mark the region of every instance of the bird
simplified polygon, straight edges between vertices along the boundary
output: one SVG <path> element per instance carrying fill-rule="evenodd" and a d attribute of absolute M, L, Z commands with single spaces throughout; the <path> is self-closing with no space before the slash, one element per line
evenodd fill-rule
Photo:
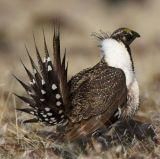
<path fill-rule="evenodd" d="M 63 57 L 61 57 L 60 32 L 60 25 L 54 25 L 53 46 L 53 60 L 51 60 L 47 45 L 45 34 L 43 29 L 44 47 L 44 60 L 41 56 L 34 37 L 35 50 L 38 61 L 38 64 L 35 63 L 29 52 L 27 46 L 26 49 L 32 68 L 32 72 L 26 67 L 22 60 L 20 60 L 29 78 L 29 82 L 24 82 L 14 75 L 17 80 L 23 87 L 27 93 L 27 97 L 16 94 L 15 95 L 28 105 L 26 108 L 18 108 L 17 110 L 30 114 L 34 117 L 23 122 L 28 123 L 40 122 L 48 126 L 55 126 L 60 138 L 66 141 L 74 141 L 82 137 L 88 136 L 92 134 L 102 127 L 108 127 L 116 121 L 121 120 L 127 120 L 133 117 L 139 108 L 139 88 L 135 73 L 134 64 L 130 47 L 131 44 L 135 39 L 140 37 L 140 34 L 128 28 L 120 28 L 116 30 L 110 35 L 104 32 L 98 33 L 94 35 L 100 42 L 100 48 L 101 58 L 98 63 L 91 67 L 81 71 L 68 80 L 68 64 L 66 60 L 66 48 Z"/>

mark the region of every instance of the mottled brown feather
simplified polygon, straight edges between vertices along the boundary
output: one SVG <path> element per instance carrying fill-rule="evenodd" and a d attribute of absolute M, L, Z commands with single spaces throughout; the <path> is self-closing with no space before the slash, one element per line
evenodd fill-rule
<path fill-rule="evenodd" d="M 110 67 L 106 64 L 104 60 L 102 58 L 102 61 L 92 68 L 85 71 L 84 70 L 84 75 L 81 71 L 81 78 L 78 76 L 74 78 L 73 77 L 71 82 L 69 83 L 75 83 L 75 81 L 80 82 L 81 80 L 84 81 L 79 84 L 79 86 L 75 84 L 76 88 L 72 85 L 71 90 L 72 94 L 71 95 L 71 100 L 72 106 L 73 108 L 69 117 L 73 123 L 77 123 L 78 127 L 78 129 L 77 130 L 77 126 L 70 131 L 67 135 L 67 139 L 71 140 L 70 141 L 80 137 L 80 136 L 87 135 L 94 132 L 96 130 L 104 125 L 113 115 L 117 110 L 119 106 L 120 107 L 126 106 L 127 96 L 126 80 L 125 77 L 124 73 L 121 69 Z"/>

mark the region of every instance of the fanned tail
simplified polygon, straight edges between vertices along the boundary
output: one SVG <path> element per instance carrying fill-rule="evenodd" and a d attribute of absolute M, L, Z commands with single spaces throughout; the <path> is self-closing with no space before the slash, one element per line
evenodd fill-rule
<path fill-rule="evenodd" d="M 39 121 L 44 123 L 47 125 L 52 125 L 65 126 L 67 125 L 69 121 L 66 112 L 68 108 L 67 104 L 68 102 L 68 95 L 67 74 L 67 70 L 68 66 L 66 66 L 66 53 L 65 53 L 62 61 L 61 62 L 60 49 L 60 35 L 59 26 L 54 28 L 53 45 L 53 55 L 54 59 L 52 63 L 47 46 L 45 35 L 43 30 L 44 44 L 44 46 L 45 56 L 43 61 L 41 57 L 37 46 L 36 43 L 34 35 L 33 35 L 35 47 L 38 63 L 38 68 L 36 65 L 34 61 L 30 55 L 28 50 L 26 46 L 26 50 L 32 67 L 33 72 L 31 73 L 23 63 L 22 61 L 21 61 L 24 68 L 29 78 L 30 82 L 26 83 L 25 83 L 19 79 L 15 76 L 15 77 L 25 90 L 30 97 L 18 96 L 20 95 L 15 94 L 15 95 L 27 104 L 31 108 L 27 108 L 19 109 L 18 110 L 23 112 L 28 113 L 34 116 L 34 117 L 35 118 L 24 121 L 26 123 L 33 122 L 37 122 Z"/>

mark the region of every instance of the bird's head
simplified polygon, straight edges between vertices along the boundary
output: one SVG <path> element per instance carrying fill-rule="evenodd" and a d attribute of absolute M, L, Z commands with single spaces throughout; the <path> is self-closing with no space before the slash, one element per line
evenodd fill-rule
<path fill-rule="evenodd" d="M 134 71 L 134 66 L 131 52 L 130 45 L 136 38 L 140 37 L 140 35 L 136 32 L 130 29 L 126 28 L 120 28 L 116 30 L 109 36 L 108 34 L 103 33 L 103 35 L 99 35 L 98 37 L 101 41 L 100 47 L 101 46 L 102 55 L 109 66 L 110 66 L 122 69 L 122 70 L 130 72 L 130 70 Z M 126 77 L 127 81 L 131 78 Z M 131 82 L 126 82 L 129 83 Z"/>
<path fill-rule="evenodd" d="M 129 46 L 136 38 L 140 37 L 140 34 L 130 29 L 126 28 L 120 28 L 116 30 L 111 34 L 110 38 L 112 38 L 118 41 L 120 41 L 124 43 L 125 45 Z"/>

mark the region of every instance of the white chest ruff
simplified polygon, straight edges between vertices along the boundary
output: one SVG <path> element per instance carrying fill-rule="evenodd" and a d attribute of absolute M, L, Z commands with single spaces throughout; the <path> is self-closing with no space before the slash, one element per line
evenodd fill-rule
<path fill-rule="evenodd" d="M 112 39 L 105 39 L 104 41 L 103 39 L 101 46 L 102 44 L 102 52 L 104 55 L 106 61 L 108 65 L 113 67 L 122 69 L 124 71 L 126 78 L 126 83 L 127 87 L 133 82 L 134 74 L 132 70 L 132 63 L 128 52 L 125 46 L 122 42 L 117 42 L 116 40 Z"/>
<path fill-rule="evenodd" d="M 128 89 L 127 103 L 127 107 L 122 110 L 122 116 L 130 116 L 130 117 L 135 114 L 138 108 L 139 104 L 139 87 L 134 73 L 132 69 L 132 64 L 130 56 L 124 44 L 113 39 L 106 39 L 102 41 L 102 47 L 101 49 L 105 59 L 108 65 L 112 67 L 119 68 L 124 71 L 126 79 L 126 85 Z"/>

